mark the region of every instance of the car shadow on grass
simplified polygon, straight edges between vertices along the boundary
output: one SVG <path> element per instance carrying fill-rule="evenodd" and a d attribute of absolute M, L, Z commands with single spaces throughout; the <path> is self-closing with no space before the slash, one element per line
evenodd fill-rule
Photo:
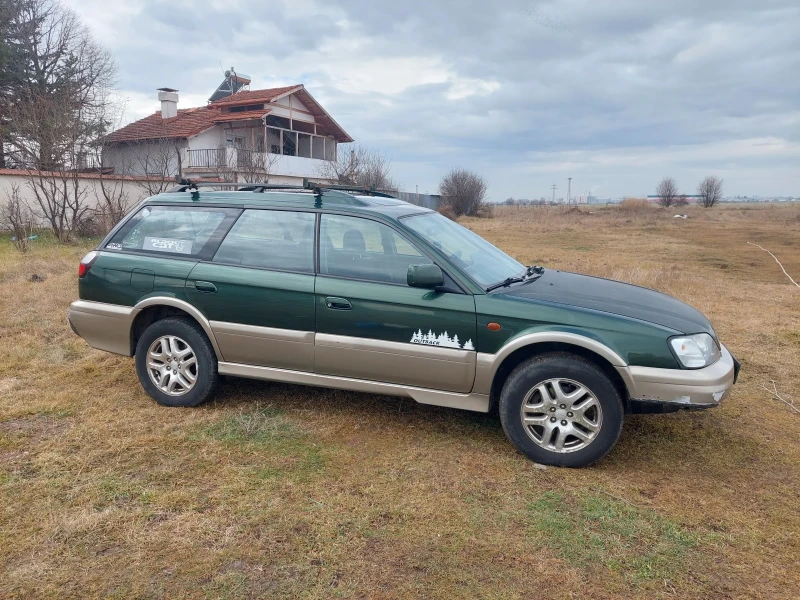
<path fill-rule="evenodd" d="M 312 412 L 315 416 L 324 415 L 339 418 L 372 428 L 395 428 L 406 430 L 411 426 L 416 435 L 426 433 L 463 439 L 478 438 L 494 447 L 508 445 L 509 451 L 514 453 L 512 446 L 506 439 L 496 410 L 487 414 L 421 404 L 407 398 L 228 377 L 221 383 L 212 406 L 217 409 L 243 410 L 265 404 L 290 413 Z M 616 468 L 620 466 L 659 470 L 666 464 L 690 466 L 705 465 L 707 469 L 723 471 L 732 464 L 752 462 L 758 453 L 759 443 L 753 439 L 743 439 L 727 429 L 725 420 L 705 411 L 654 415 L 627 415 L 618 443 L 608 456 L 592 468 Z M 522 454 L 516 453 L 519 460 L 527 460 Z M 719 454 L 724 452 L 725 460 L 721 463 Z"/>

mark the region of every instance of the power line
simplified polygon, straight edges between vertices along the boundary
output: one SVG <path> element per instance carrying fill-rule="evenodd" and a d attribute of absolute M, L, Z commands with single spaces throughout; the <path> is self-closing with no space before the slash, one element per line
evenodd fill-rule
<path fill-rule="evenodd" d="M 556 189 L 558 189 L 556 184 L 554 182 L 551 187 L 552 191 L 552 200 L 554 204 L 555 202 L 555 193 Z"/>
<path fill-rule="evenodd" d="M 568 204 L 571 204 L 571 183 L 572 177 L 569 177 L 568 180 Z"/>

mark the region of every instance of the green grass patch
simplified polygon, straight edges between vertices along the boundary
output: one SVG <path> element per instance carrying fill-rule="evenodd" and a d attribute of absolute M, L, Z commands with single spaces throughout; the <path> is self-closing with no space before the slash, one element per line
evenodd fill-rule
<path fill-rule="evenodd" d="M 528 506 L 529 524 L 538 537 L 570 565 L 590 570 L 609 571 L 634 582 L 674 578 L 676 572 L 685 570 L 687 556 L 709 536 L 686 530 L 679 525 L 648 510 L 634 507 L 613 499 L 595 495 L 568 495 L 549 491 Z"/>
<path fill-rule="evenodd" d="M 249 411 L 232 414 L 206 428 L 203 432 L 206 436 L 228 444 L 272 444 L 301 437 L 302 433 L 296 426 L 286 419 L 282 412 L 271 407 L 267 407 Z"/>
<path fill-rule="evenodd" d="M 289 474 L 296 478 L 303 478 L 311 474 L 323 470 L 327 463 L 322 447 L 314 442 L 311 436 L 296 424 L 291 421 L 279 410 L 272 407 L 261 407 L 254 410 L 236 412 L 203 429 L 201 437 L 214 439 L 227 445 L 245 450 L 259 450 L 264 452 L 264 460 L 247 471 L 247 476 L 255 482 L 279 479 Z"/>

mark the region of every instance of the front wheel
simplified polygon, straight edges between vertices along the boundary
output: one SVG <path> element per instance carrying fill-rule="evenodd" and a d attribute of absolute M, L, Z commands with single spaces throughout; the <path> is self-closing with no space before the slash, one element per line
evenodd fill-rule
<path fill-rule="evenodd" d="M 566 353 L 550 353 L 533 357 L 522 363 L 514 370 L 503 386 L 499 404 L 500 417 L 506 435 L 522 453 L 540 464 L 570 467 L 582 467 L 597 461 L 608 453 L 617 441 L 623 424 L 624 410 L 619 393 L 613 383 L 597 365 L 581 357 Z"/>
<path fill-rule="evenodd" d="M 148 327 L 137 342 L 135 360 L 138 377 L 145 391 L 160 404 L 172 407 L 192 407 L 200 405 L 212 396 L 218 382 L 217 361 L 213 349 L 204 332 L 197 323 L 188 318 L 172 317 L 157 321 Z"/>

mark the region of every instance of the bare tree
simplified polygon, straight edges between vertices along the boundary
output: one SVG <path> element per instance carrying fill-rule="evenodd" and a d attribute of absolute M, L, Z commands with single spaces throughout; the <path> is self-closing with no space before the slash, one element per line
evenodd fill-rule
<path fill-rule="evenodd" d="M 6 121 L 4 147 L 15 166 L 27 169 L 27 184 L 34 196 L 33 210 L 37 217 L 48 224 L 60 242 L 72 239 L 89 217 L 90 209 L 87 202 L 88 191 L 80 181 L 79 172 L 87 167 L 87 160 L 96 141 L 107 130 L 106 107 L 115 67 L 110 54 L 94 42 L 87 28 L 82 25 L 75 14 L 55 0 L 16 0 L 10 23 L 5 23 L 14 51 L 13 67 L 19 70 L 12 92 L 6 95 L 3 104 L 4 117 Z"/>
<path fill-rule="evenodd" d="M 722 199 L 722 192 L 723 180 L 716 176 L 706 176 L 698 186 L 698 193 L 701 203 L 704 208 L 710 208 L 717 204 Z"/>
<path fill-rule="evenodd" d="M 76 141 L 87 145 L 89 140 L 101 136 L 107 125 L 104 119 L 104 109 L 116 69 L 111 55 L 94 41 L 88 29 L 81 24 L 76 14 L 55 0 L 16 0 L 16 8 L 7 27 L 15 51 L 13 65 L 19 72 L 12 95 L 13 100 L 6 108 L 8 122 L 8 146 L 16 162 L 33 169 L 51 170 L 74 165 Z"/>
<path fill-rule="evenodd" d="M 318 172 L 318 176 L 342 185 L 347 185 L 386 191 L 396 190 L 396 185 L 391 176 L 391 161 L 378 151 L 361 146 L 357 146 L 348 151 L 339 149 L 336 160 L 325 162 Z"/>
<path fill-rule="evenodd" d="M 105 152 L 106 160 L 103 165 L 113 166 L 115 173 L 129 174 L 138 176 L 135 182 L 148 196 L 156 195 L 165 191 L 174 185 L 176 176 L 181 175 L 182 171 L 181 146 L 177 140 L 169 139 L 155 139 L 124 145 L 115 145 L 113 155 L 107 147 Z"/>
<path fill-rule="evenodd" d="M 87 131 L 87 124 L 80 111 L 75 111 L 70 98 L 66 95 L 53 93 L 39 95 L 31 92 L 26 94 L 25 100 L 14 105 L 10 112 L 14 125 L 12 135 L 17 153 L 25 160 L 27 184 L 35 198 L 33 209 L 36 217 L 48 224 L 58 240 L 64 242 L 72 240 L 89 214 L 90 209 L 87 202 L 88 191 L 79 177 L 90 152 L 94 133 Z M 41 169 L 43 155 L 47 156 L 47 169 Z"/>
<path fill-rule="evenodd" d="M 33 216 L 29 208 L 22 199 L 20 189 L 18 184 L 12 184 L 10 193 L 7 194 L 6 201 L 0 209 L 0 228 L 9 230 L 13 235 L 13 243 L 16 249 L 21 252 L 27 252 L 30 248 L 30 242 L 29 238 L 33 232 L 34 222 Z"/>
<path fill-rule="evenodd" d="M 27 184 L 32 191 L 36 202 L 34 212 L 38 218 L 46 222 L 50 227 L 57 239 L 62 242 L 72 241 L 79 234 L 84 222 L 92 213 L 87 201 L 89 191 L 80 179 L 80 174 L 74 170 L 62 170 L 52 171 L 31 170 L 27 171 Z"/>
<path fill-rule="evenodd" d="M 466 215 L 470 216 L 479 214 L 486 194 L 487 186 L 485 180 L 473 171 L 461 168 L 453 168 L 441 181 L 439 189 L 443 204 L 452 208 L 456 216 Z"/>
<path fill-rule="evenodd" d="M 689 200 L 687 196 L 688 195 L 682 194 L 676 198 L 675 205 L 678 206 L 686 206 L 689 204 Z"/>
<path fill-rule="evenodd" d="M 126 160 L 121 161 L 121 171 L 118 175 L 115 169 L 103 169 L 103 158 L 104 145 L 98 145 L 97 152 L 97 163 L 101 166 L 98 170 L 98 184 L 95 188 L 96 207 L 94 211 L 97 222 L 103 231 L 107 232 L 126 215 L 132 204 L 130 185 L 132 181 L 130 177 L 131 169 Z"/>
<path fill-rule="evenodd" d="M 656 189 L 656 194 L 658 198 L 658 202 L 662 207 L 667 208 L 675 204 L 678 196 L 678 190 L 677 185 L 674 179 L 670 177 L 666 177 L 661 180 Z"/>

